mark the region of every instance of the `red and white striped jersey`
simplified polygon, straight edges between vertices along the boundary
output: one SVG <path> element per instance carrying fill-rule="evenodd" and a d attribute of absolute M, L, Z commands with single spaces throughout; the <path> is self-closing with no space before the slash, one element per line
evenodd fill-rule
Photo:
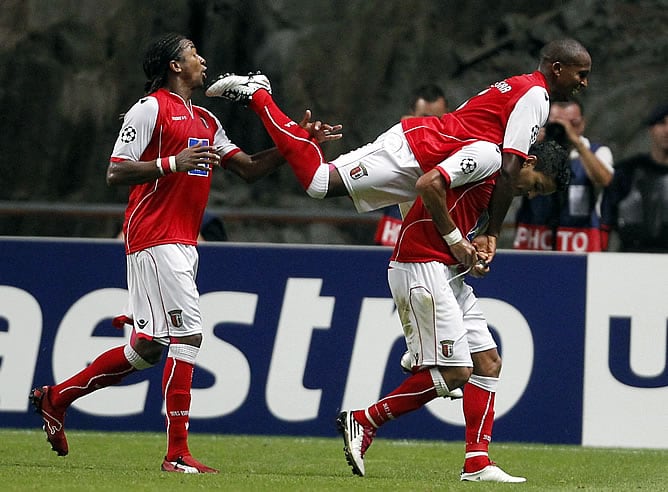
<path fill-rule="evenodd" d="M 530 146 L 535 142 L 540 128 L 546 123 L 549 113 L 549 97 L 546 79 L 542 73 L 536 71 L 530 74 L 519 75 L 497 82 L 468 100 L 451 113 L 447 113 L 439 118 L 433 117 L 409 118 L 402 120 L 402 127 L 411 148 L 425 173 L 462 146 L 475 140 L 488 141 L 500 146 L 503 152 L 514 153 L 525 159 Z"/>
<path fill-rule="evenodd" d="M 241 150 L 229 140 L 217 118 L 206 109 L 187 103 L 179 95 L 161 89 L 135 103 L 126 114 L 111 156 L 111 161 L 148 161 L 177 154 L 185 148 L 200 143 L 222 149 L 223 162 Z M 160 244 L 176 243 L 196 245 L 202 219 L 208 200 L 212 174 L 212 168 L 204 167 L 197 170 L 169 174 L 154 181 L 131 186 L 123 228 L 127 254 Z"/>

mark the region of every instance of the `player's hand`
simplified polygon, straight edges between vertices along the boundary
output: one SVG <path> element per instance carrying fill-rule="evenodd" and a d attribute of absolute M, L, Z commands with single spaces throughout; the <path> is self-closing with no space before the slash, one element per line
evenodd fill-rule
<path fill-rule="evenodd" d="M 310 135 L 313 138 L 319 143 L 341 139 L 343 135 L 340 132 L 342 128 L 342 125 L 330 125 L 319 121 L 311 122 L 311 111 L 307 109 L 301 122 L 300 121 L 300 126 L 306 130 Z"/>
<path fill-rule="evenodd" d="M 478 259 L 478 260 L 469 273 L 474 277 L 478 278 L 482 278 L 486 276 L 490 272 L 490 268 L 487 262 L 482 259 Z"/>
<path fill-rule="evenodd" d="M 206 167 L 210 168 L 215 165 L 219 165 L 221 157 L 213 146 L 205 146 L 200 143 L 180 151 L 180 153 L 176 155 L 176 172 L 186 172 L 198 168 Z"/>
<path fill-rule="evenodd" d="M 483 260 L 489 265 L 493 260 L 496 252 L 497 246 L 497 240 L 496 236 L 482 234 L 474 238 L 472 242 L 478 253 L 478 257 Z"/>
<path fill-rule="evenodd" d="M 460 241 L 449 246 L 451 252 L 459 262 L 467 268 L 473 268 L 478 259 L 477 251 L 473 245 L 465 238 Z"/>

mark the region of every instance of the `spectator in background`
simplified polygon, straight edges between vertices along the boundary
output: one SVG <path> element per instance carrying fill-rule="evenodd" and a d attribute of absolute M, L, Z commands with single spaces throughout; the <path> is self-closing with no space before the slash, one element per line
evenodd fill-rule
<path fill-rule="evenodd" d="M 408 109 L 408 114 L 404 115 L 402 119 L 413 117 L 434 116 L 439 117 L 448 112 L 448 102 L 442 87 L 432 83 L 420 86 L 413 90 Z M 399 205 L 392 205 L 382 209 L 383 215 L 378 223 L 374 238 L 374 243 L 378 245 L 389 246 L 395 246 L 402 223 L 402 214 Z"/>
<path fill-rule="evenodd" d="M 574 99 L 564 102 L 554 102 L 551 106 L 547 125 L 541 131 L 539 138 L 555 140 L 570 151 L 571 183 L 564 192 L 548 196 L 539 196 L 532 200 L 523 196 L 516 216 L 516 231 L 513 245 L 514 249 L 570 251 L 581 252 L 601 251 L 603 243 L 600 230 L 600 200 L 603 189 L 609 185 L 613 177 L 613 156 L 609 147 L 598 143 L 591 142 L 584 135 L 586 124 L 582 102 Z"/>
<path fill-rule="evenodd" d="M 603 231 L 615 232 L 615 238 L 620 244 L 613 249 L 629 252 L 668 252 L 668 102 L 654 108 L 646 120 L 650 139 L 650 153 L 639 154 L 619 162 L 615 169 L 615 175 L 611 184 L 605 191 L 601 205 Z"/>

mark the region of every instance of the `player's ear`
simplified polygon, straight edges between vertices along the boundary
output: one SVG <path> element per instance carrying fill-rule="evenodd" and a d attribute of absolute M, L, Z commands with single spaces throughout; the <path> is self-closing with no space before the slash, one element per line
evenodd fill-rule
<path fill-rule="evenodd" d="M 538 161 L 537 157 L 534 155 L 528 155 L 527 159 L 526 159 L 522 165 L 522 167 L 529 167 L 534 168 L 536 165 Z"/>
<path fill-rule="evenodd" d="M 176 73 L 180 73 L 182 70 L 178 61 L 176 60 L 171 60 L 169 64 L 169 66 L 170 70 Z"/>

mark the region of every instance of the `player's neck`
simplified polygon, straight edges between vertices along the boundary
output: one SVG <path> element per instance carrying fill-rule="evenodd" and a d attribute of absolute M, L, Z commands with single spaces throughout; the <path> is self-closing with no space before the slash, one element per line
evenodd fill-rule
<path fill-rule="evenodd" d="M 179 79 L 177 79 L 171 83 L 168 83 L 165 88 L 171 92 L 178 95 L 183 99 L 186 104 L 190 104 L 190 100 L 192 95 L 193 90 L 189 87 L 182 83 L 180 83 Z"/>

